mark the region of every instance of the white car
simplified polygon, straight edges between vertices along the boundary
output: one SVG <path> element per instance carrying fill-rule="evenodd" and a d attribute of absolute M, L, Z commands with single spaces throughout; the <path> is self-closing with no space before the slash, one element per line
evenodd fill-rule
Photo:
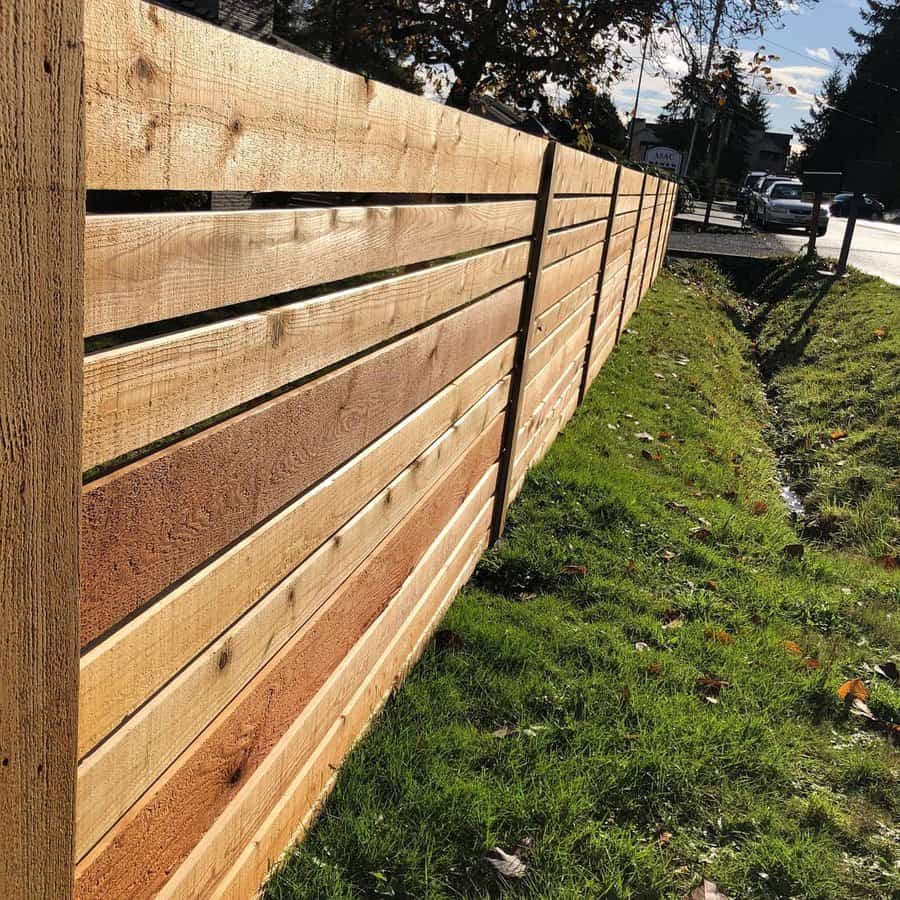
<path fill-rule="evenodd" d="M 770 184 L 759 199 L 758 210 L 758 220 L 763 231 L 775 226 L 812 229 L 813 203 L 802 200 L 803 189 L 801 184 L 784 181 Z M 829 220 L 829 213 L 826 205 L 820 205 L 817 233 L 820 237 L 826 233 Z"/>

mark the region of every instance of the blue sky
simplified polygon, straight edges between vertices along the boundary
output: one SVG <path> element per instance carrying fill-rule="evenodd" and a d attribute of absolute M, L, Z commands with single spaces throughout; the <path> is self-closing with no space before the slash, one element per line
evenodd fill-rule
<path fill-rule="evenodd" d="M 838 64 L 832 49 L 847 50 L 853 46 L 847 29 L 862 26 L 859 11 L 862 0 L 821 0 L 811 8 L 786 5 L 781 28 L 769 28 L 764 37 L 741 42 L 738 46 L 750 56 L 763 44 L 768 52 L 776 54 L 781 58 L 772 64 L 775 80 L 794 86 L 798 93 L 794 97 L 784 90 L 777 96 L 769 96 L 772 130 L 786 132 L 805 115 L 822 80 Z M 669 80 L 680 71 L 680 62 L 674 55 L 665 60 L 665 72 L 648 68 L 644 76 L 638 115 L 652 121 L 670 97 Z M 613 98 L 624 120 L 633 107 L 637 80 L 636 64 L 630 76 L 612 88 Z"/>

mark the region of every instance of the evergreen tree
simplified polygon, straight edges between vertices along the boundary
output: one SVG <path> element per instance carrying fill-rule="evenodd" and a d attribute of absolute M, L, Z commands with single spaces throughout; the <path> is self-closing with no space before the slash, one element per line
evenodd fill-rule
<path fill-rule="evenodd" d="M 819 144 L 829 129 L 832 119 L 840 110 L 844 86 L 840 71 L 835 69 L 824 81 L 820 92 L 815 95 L 808 119 L 804 119 L 792 129 L 804 147 L 801 164 L 813 168 L 818 168 L 817 158 Z"/>

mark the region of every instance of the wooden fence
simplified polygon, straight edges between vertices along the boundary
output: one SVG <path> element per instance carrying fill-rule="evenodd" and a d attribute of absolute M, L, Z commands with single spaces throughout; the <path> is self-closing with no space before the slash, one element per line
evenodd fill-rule
<path fill-rule="evenodd" d="M 485 548 L 502 530 L 506 508 L 584 395 L 661 266 L 674 202 L 673 184 L 482 120 L 137 0 L 13 0 L 0 10 L 0 251 L 0 459 L 3 708 L 0 720 L 0 824 L 7 841 L 0 868 L 3 898 L 250 897 L 275 859 L 310 818 L 345 753 L 416 656 Z M 226 212 L 156 212 L 84 216 L 85 190 L 319 192 L 319 205 Z"/>

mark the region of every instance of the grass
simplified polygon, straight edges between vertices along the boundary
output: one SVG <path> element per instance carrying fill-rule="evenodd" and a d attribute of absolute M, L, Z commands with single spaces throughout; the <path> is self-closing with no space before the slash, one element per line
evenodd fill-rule
<path fill-rule="evenodd" d="M 764 438 L 776 433 L 748 341 L 731 322 L 737 300 L 711 270 L 695 267 L 661 277 L 568 428 L 534 472 L 510 514 L 506 537 L 484 559 L 443 623 L 462 639 L 430 646 L 404 686 L 348 760 L 313 830 L 268 881 L 267 899 L 383 897 L 682 898 L 704 875 L 734 898 L 900 898 L 900 762 L 896 748 L 837 699 L 836 687 L 858 675 L 870 685 L 872 710 L 900 722 L 900 689 L 869 669 L 900 650 L 897 576 L 860 557 L 808 549 L 800 559 L 783 551 L 799 539 L 778 494 L 773 451 Z M 524 879 L 504 882 L 484 859 L 494 845 L 519 854 L 529 867 Z M 673 433 L 645 444 L 636 433 Z M 718 689 L 697 684 L 703 678 L 728 682 Z M 566 566 L 584 566 L 585 575 L 565 571 Z"/>
<path fill-rule="evenodd" d="M 811 514 L 809 534 L 836 546 L 867 554 L 895 565 L 900 551 L 900 288 L 856 271 L 836 282 L 816 274 L 817 265 L 783 261 L 750 285 L 752 295 L 764 299 L 743 306 L 745 317 L 756 338 L 762 374 L 768 380 L 781 423 L 776 439 L 800 493 L 804 495 Z"/>

